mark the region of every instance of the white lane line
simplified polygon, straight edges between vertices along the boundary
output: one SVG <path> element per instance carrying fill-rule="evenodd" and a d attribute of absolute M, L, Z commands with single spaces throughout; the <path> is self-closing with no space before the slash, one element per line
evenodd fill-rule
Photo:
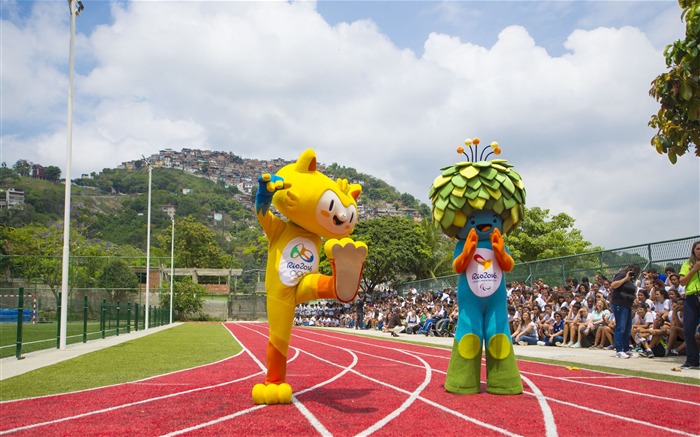
<path fill-rule="evenodd" d="M 425 370 L 425 377 L 423 381 L 398 408 L 362 432 L 358 434 L 358 437 L 363 437 L 368 436 L 377 431 L 383 427 L 392 420 L 399 416 L 402 413 L 419 398 L 419 394 L 423 392 L 425 388 L 430 383 L 432 374 L 430 366 L 426 361 L 418 357 L 414 357 L 421 361 Z M 403 353 L 414 356 L 407 352 L 401 351 Z"/>
<path fill-rule="evenodd" d="M 504 429 L 465 415 L 428 399 L 424 398 L 406 390 L 368 376 L 353 370 L 353 373 L 361 377 L 404 394 L 410 397 L 414 396 L 415 400 L 419 400 L 425 403 L 457 417 L 461 419 L 502 434 L 513 437 L 521 436 Z M 366 343 L 357 342 L 367 346 L 371 346 L 401 352 L 413 357 L 413 351 L 401 349 L 394 347 L 388 347 L 373 345 L 369 345 Z M 389 358 L 374 355 L 364 352 L 353 350 L 353 352 L 364 355 L 367 355 L 387 361 L 398 362 Z M 426 362 L 421 359 L 430 369 L 429 375 L 433 372 L 445 373 L 430 367 Z M 320 341 L 314 340 L 304 337 L 299 337 L 307 340 L 322 344 L 327 344 Z M 328 345 L 346 351 L 349 349 L 334 345 Z M 398 361 L 399 363 L 406 365 L 414 365 L 409 363 Z M 330 364 L 340 366 L 331 362 Z"/>
<path fill-rule="evenodd" d="M 698 437 L 699 435 L 690 433 L 680 430 L 669 428 L 668 425 L 658 425 L 632 418 L 596 409 L 581 406 L 570 402 L 547 397 L 546 398 L 548 401 L 557 403 L 589 412 L 609 417 L 638 425 L 646 426 L 657 429 L 662 434 L 673 433 L 693 437 Z M 525 392 L 525 394 L 534 396 L 534 394 Z"/>
<path fill-rule="evenodd" d="M 536 384 L 526 377 L 521 374 L 521 379 L 525 381 L 531 389 L 539 404 L 543 414 L 543 419 L 545 427 L 546 437 L 557 437 L 558 433 L 556 424 L 553 413 L 547 401 L 548 400 L 539 389 Z"/>
<path fill-rule="evenodd" d="M 260 371 L 252 374 L 233 380 L 209 386 L 201 387 L 184 391 L 128 403 L 84 413 L 34 424 L 1 431 L 0 435 L 3 435 L 34 428 L 56 424 L 69 421 L 91 416 L 115 411 L 134 406 L 171 398 L 206 390 L 222 387 L 246 380 L 260 375 Z"/>
<path fill-rule="evenodd" d="M 595 384 L 588 382 L 582 381 L 579 379 L 574 380 L 566 377 L 559 377 L 548 375 L 531 372 L 525 372 L 521 371 L 521 376 L 523 373 L 534 376 L 570 382 L 574 384 L 579 384 L 599 388 L 603 388 L 606 390 L 610 390 L 628 394 L 650 398 L 664 401 L 665 402 L 676 402 L 696 406 L 700 406 L 700 403 L 686 400 L 673 398 L 666 396 L 660 396 L 643 392 L 639 392 L 607 385 L 603 386 L 599 384 Z"/>

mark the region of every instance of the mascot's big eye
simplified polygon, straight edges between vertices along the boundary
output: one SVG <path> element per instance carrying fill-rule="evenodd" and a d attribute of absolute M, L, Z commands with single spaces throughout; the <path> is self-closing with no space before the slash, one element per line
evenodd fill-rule
<path fill-rule="evenodd" d="M 333 200 L 331 200 L 330 203 L 328 210 L 331 211 L 333 211 L 333 209 L 335 201 Z"/>

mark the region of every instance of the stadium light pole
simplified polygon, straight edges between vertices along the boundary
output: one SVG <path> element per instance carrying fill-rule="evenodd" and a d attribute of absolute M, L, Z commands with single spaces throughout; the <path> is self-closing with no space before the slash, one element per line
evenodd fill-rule
<path fill-rule="evenodd" d="M 170 286 L 170 306 L 169 317 L 170 315 L 169 321 L 171 325 L 173 322 L 173 288 L 174 266 L 174 245 L 175 227 L 174 229 L 175 223 L 175 214 L 173 210 L 171 217 L 171 263 Z"/>
<path fill-rule="evenodd" d="M 68 110 L 65 185 L 64 206 L 64 231 L 63 240 L 62 263 L 61 304 L 59 340 L 59 350 L 65 350 L 67 342 L 68 287 L 70 255 L 69 247 L 70 243 L 71 166 L 72 148 L 73 104 L 74 62 L 75 30 L 76 22 L 76 18 L 84 8 L 81 0 L 68 0 L 68 4 L 71 17 L 70 21 L 69 66 Z"/>
<path fill-rule="evenodd" d="M 147 217 L 147 248 L 146 283 L 145 317 L 144 319 L 145 323 L 145 330 L 149 330 L 149 314 L 150 310 L 149 306 L 150 284 L 150 250 L 151 228 L 151 197 L 152 175 L 152 165 L 149 159 L 143 158 L 148 168 L 148 194 Z"/>

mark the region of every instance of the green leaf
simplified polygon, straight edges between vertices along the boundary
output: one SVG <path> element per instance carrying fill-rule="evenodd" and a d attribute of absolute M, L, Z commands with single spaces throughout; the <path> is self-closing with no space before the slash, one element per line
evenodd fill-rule
<path fill-rule="evenodd" d="M 692 88 L 691 87 L 687 82 L 683 82 L 681 85 L 681 95 L 682 99 L 687 101 L 691 99 L 693 96 Z"/>

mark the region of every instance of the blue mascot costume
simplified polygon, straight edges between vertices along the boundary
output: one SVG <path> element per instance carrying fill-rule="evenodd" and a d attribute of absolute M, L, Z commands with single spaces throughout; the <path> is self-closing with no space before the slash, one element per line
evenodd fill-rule
<path fill-rule="evenodd" d="M 493 154 L 499 155 L 501 151 L 498 143 L 494 142 L 479 155 L 479 138 L 464 141 L 471 153 L 467 155 L 463 146 L 456 150 L 470 159 L 442 169 L 442 173 L 434 181 L 430 189 L 433 220 L 448 237 L 457 239 L 452 266 L 458 277 L 457 301 L 459 308 L 459 317 L 445 384 L 446 390 L 453 393 L 470 394 L 480 393 L 482 350 L 486 357 L 487 392 L 494 394 L 520 394 L 524 389 L 513 351 L 507 313 L 507 298 L 504 273 L 512 270 L 514 262 L 501 236 L 518 225 L 524 213 L 525 191 L 520 175 L 503 159 L 486 160 Z"/>

